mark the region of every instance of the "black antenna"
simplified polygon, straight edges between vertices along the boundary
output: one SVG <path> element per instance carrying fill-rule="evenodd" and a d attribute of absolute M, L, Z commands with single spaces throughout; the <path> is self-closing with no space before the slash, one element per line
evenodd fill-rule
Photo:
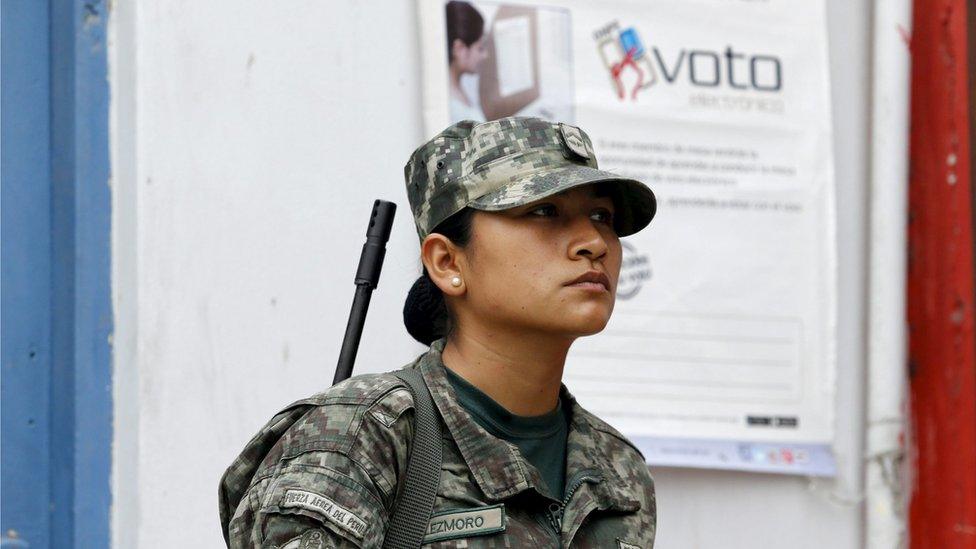
<path fill-rule="evenodd" d="M 356 289 L 333 381 L 333 385 L 349 378 L 353 369 L 372 292 L 377 287 L 385 253 L 385 247 L 391 232 L 397 204 L 378 199 L 374 203 L 355 280 Z"/>

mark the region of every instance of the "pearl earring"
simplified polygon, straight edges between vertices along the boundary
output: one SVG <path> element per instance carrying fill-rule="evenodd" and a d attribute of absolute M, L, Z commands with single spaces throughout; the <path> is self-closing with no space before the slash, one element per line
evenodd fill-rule
<path fill-rule="evenodd" d="M 451 279 L 451 282 L 452 286 L 456 287 L 460 287 L 462 283 L 462 281 L 460 277 L 456 276 Z"/>

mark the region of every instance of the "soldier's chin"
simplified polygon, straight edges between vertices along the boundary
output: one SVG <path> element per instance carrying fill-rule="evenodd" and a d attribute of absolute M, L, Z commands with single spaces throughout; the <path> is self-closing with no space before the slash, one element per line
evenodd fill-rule
<path fill-rule="evenodd" d="M 576 320 L 573 332 L 579 337 L 583 337 L 596 334 L 602 332 L 608 323 L 609 319 L 609 314 L 593 314 L 580 317 Z"/>

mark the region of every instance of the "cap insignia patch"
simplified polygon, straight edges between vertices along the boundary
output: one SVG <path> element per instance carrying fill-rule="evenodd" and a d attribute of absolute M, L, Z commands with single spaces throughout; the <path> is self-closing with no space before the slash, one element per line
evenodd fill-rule
<path fill-rule="evenodd" d="M 587 150 L 579 129 L 577 127 L 565 124 L 560 124 L 559 126 L 560 132 L 566 145 L 572 152 L 585 159 L 589 159 L 590 155 Z"/>

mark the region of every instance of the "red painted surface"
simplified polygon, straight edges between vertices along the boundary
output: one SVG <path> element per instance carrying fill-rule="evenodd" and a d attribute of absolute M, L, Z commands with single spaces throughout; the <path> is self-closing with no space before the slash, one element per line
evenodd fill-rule
<path fill-rule="evenodd" d="M 915 0 L 913 30 L 910 42 L 912 53 L 909 215 L 908 306 L 913 475 L 909 518 L 911 548 L 976 548 L 976 341 L 974 337 L 974 314 L 973 201 L 971 173 L 969 69 L 967 59 L 967 6 L 964 0 Z"/>

